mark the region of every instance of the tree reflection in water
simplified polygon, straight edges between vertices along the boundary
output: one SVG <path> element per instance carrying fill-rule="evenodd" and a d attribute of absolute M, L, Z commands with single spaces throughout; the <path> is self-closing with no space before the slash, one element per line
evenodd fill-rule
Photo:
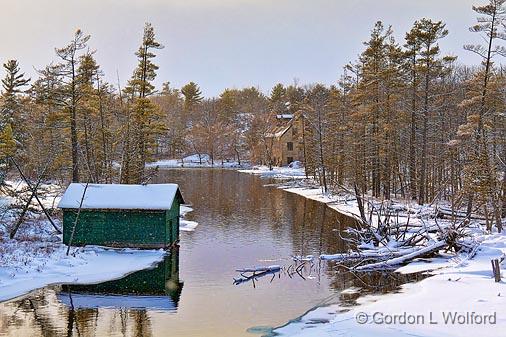
<path fill-rule="evenodd" d="M 92 285 L 63 285 L 51 287 L 38 291 L 33 295 L 7 304 L 12 310 L 6 315 L 2 313 L 0 335 L 10 330 L 17 328 L 22 332 L 26 326 L 31 326 L 30 330 L 36 327 L 41 336 L 47 337 L 58 336 L 96 336 L 98 324 L 107 324 L 101 328 L 106 330 L 108 335 L 135 336 L 152 336 L 152 328 L 150 316 L 151 311 L 176 312 L 184 283 L 179 280 L 179 254 L 177 250 L 173 250 L 165 259 L 154 268 L 133 273 L 119 280 Z"/>
<path fill-rule="evenodd" d="M 322 204 L 272 187 L 263 187 L 271 182 L 249 175 L 227 170 L 193 170 L 161 170 L 153 183 L 174 182 L 180 185 L 186 200 L 192 203 L 194 210 L 187 218 L 200 224 L 195 231 L 182 233 L 180 247 L 181 269 L 179 274 L 179 262 L 164 261 L 163 268 L 155 269 L 148 278 L 136 273 L 125 279 L 95 285 L 77 286 L 54 286 L 39 290 L 23 298 L 0 304 L 0 336 L 167 336 L 251 336 L 246 331 L 253 326 L 278 326 L 302 314 L 314 306 L 341 302 L 344 308 L 353 303 L 359 294 L 397 290 L 398 286 L 421 276 L 402 276 L 389 273 L 354 275 L 332 263 L 315 260 L 311 263 L 291 260 L 293 255 L 303 256 L 345 252 L 349 247 L 341 237 L 345 228 L 354 225 L 354 220 Z M 255 289 L 250 282 L 237 287 L 232 284 L 236 268 L 278 264 L 284 267 L 280 274 L 259 279 L 255 283 Z M 342 292 L 351 287 L 359 289 L 358 293 Z M 148 303 L 142 304 L 143 297 L 149 297 Z M 180 273 L 185 282 L 183 293 Z"/>

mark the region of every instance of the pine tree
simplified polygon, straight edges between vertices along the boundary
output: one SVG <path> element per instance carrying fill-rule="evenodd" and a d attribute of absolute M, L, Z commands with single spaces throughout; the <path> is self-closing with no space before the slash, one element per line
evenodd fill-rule
<path fill-rule="evenodd" d="M 152 51 L 164 48 L 155 38 L 154 29 L 150 23 L 145 24 L 142 43 L 135 55 L 138 57 L 138 65 L 134 72 L 132 77 L 125 91 L 130 99 L 129 104 L 131 119 L 128 117 L 125 134 L 128 139 L 129 146 L 123 150 L 126 154 L 122 161 L 123 168 L 121 180 L 126 183 L 140 183 L 145 181 L 145 164 L 155 150 L 157 142 L 157 136 L 162 133 L 164 128 L 160 118 L 160 112 L 158 108 L 149 98 L 155 93 L 155 86 L 151 83 L 155 80 L 158 67 L 151 61 L 157 55 Z"/>
<path fill-rule="evenodd" d="M 8 133 L 11 134 L 14 140 L 22 147 L 26 140 L 26 134 L 25 130 L 27 121 L 26 118 L 26 114 L 20 94 L 24 92 L 22 88 L 30 82 L 30 79 L 25 77 L 24 73 L 20 73 L 19 65 L 16 60 L 8 60 L 3 66 L 6 72 L 6 76 L 2 81 L 3 92 L 2 99 L 0 121 L 0 129 L 4 130 L 9 124 L 11 129 Z M 5 132 L 3 136 L 8 136 Z"/>
<path fill-rule="evenodd" d="M 314 172 L 316 177 L 319 181 L 325 193 L 328 191 L 329 187 L 327 174 L 328 166 L 328 160 L 330 140 L 330 133 L 328 113 L 329 113 L 329 100 L 330 92 L 324 85 L 317 84 L 307 92 L 303 107 L 301 107 L 308 137 L 305 137 L 309 144 L 306 154 L 311 158 L 310 162 L 314 163 Z"/>
<path fill-rule="evenodd" d="M 399 102 L 401 86 L 401 51 L 393 39 L 391 28 L 386 29 L 381 22 L 377 22 L 371 34 L 370 40 L 365 43 L 366 49 L 361 55 L 357 68 L 358 82 L 353 92 L 353 117 L 355 122 L 354 129 L 354 140 L 357 144 L 357 154 L 360 158 L 355 168 L 361 174 L 355 174 L 357 187 L 365 192 L 370 181 L 373 196 L 380 197 L 382 193 L 385 198 L 389 200 L 392 187 L 393 163 L 396 159 L 395 147 L 398 143 L 397 138 L 398 130 L 404 128 L 404 122 L 399 113 Z M 393 127 L 394 122 L 398 123 L 397 127 Z"/>
<path fill-rule="evenodd" d="M 219 106 L 221 118 L 225 121 L 229 122 L 233 122 L 234 118 L 237 113 L 237 104 L 236 99 L 237 95 L 237 91 L 232 89 L 227 88 L 220 94 L 219 99 Z"/>
<path fill-rule="evenodd" d="M 286 88 L 280 83 L 278 83 L 272 88 L 269 100 L 270 102 L 270 109 L 276 114 L 283 114 L 287 112 L 287 103 Z"/>
<path fill-rule="evenodd" d="M 419 57 L 421 49 L 420 40 L 418 37 L 420 34 L 418 27 L 414 26 L 406 35 L 405 39 L 407 43 L 403 46 L 406 48 L 405 54 L 407 62 L 406 63 L 407 74 L 410 82 L 410 118 L 409 141 L 409 150 L 408 157 L 409 167 L 408 171 L 409 177 L 409 189 L 412 199 L 414 200 L 418 199 L 417 190 L 417 131 L 418 127 L 417 116 L 419 82 L 418 65 Z"/>
<path fill-rule="evenodd" d="M 180 90 L 171 87 L 169 82 L 165 82 L 162 86 L 161 92 L 153 98 L 153 102 L 158 105 L 160 110 L 165 118 L 165 123 L 168 127 L 168 132 L 164 133 L 160 139 L 163 144 L 159 155 L 170 158 L 176 158 L 185 152 L 185 141 L 184 141 L 187 131 L 187 123 L 183 109 L 183 99 Z"/>
<path fill-rule="evenodd" d="M 14 157 L 16 150 L 16 143 L 14 140 L 12 128 L 9 122 L 0 132 L 0 182 L 3 183 L 6 176 L 8 170 L 10 166 L 8 162 L 8 158 Z"/>
<path fill-rule="evenodd" d="M 92 53 L 87 53 L 80 57 L 80 62 L 78 70 L 79 84 L 79 90 L 83 96 L 77 111 L 78 123 L 78 136 L 79 142 L 82 146 L 80 150 L 90 181 L 98 182 L 101 181 L 111 181 L 111 166 L 110 155 L 112 143 L 111 140 L 112 127 L 111 122 L 111 115 L 108 110 L 109 105 L 106 98 L 111 96 L 111 91 L 107 84 L 102 82 L 102 73 L 99 66 L 94 58 Z"/>
<path fill-rule="evenodd" d="M 60 73 L 61 65 L 50 65 L 42 70 L 38 70 L 39 77 L 34 83 L 30 90 L 30 101 L 33 106 L 30 110 L 30 139 L 37 140 L 29 143 L 27 149 L 31 155 L 27 156 L 32 159 L 27 161 L 25 167 L 34 171 L 44 165 L 46 158 L 53 158 L 50 168 L 48 168 L 48 175 L 55 177 L 62 182 L 68 182 L 68 169 L 72 167 L 71 156 L 71 147 L 70 138 L 68 133 L 69 127 L 69 115 L 65 105 L 66 101 L 62 94 L 62 84 L 64 79 Z"/>
<path fill-rule="evenodd" d="M 474 95 L 462 104 L 469 112 L 467 119 L 467 123 L 461 126 L 459 132 L 460 137 L 469 140 L 467 145 L 471 147 L 470 160 L 466 168 L 467 178 L 467 191 L 469 195 L 468 214 L 472 209 L 472 203 L 478 194 L 478 202 L 491 205 L 497 229 L 502 231 L 501 214 L 506 202 L 505 197 L 501 195 L 501 181 L 495 177 L 499 176 L 498 166 L 505 163 L 497 163 L 494 156 L 490 136 L 494 137 L 494 133 L 488 130 L 494 130 L 498 124 L 497 120 L 501 119 L 500 115 L 504 108 L 504 102 L 501 106 L 494 102 L 501 93 L 491 88 L 494 82 L 500 82 L 494 70 L 493 60 L 496 55 L 506 56 L 506 48 L 497 44 L 497 40 L 506 39 L 506 35 L 498 30 L 506 24 L 506 0 L 490 0 L 488 4 L 483 6 L 473 6 L 473 10 L 479 15 L 477 24 L 469 29 L 473 32 L 480 33 L 486 39 L 486 45 L 467 45 L 463 48 L 480 56 L 482 60 L 482 68 L 473 82 Z"/>
<path fill-rule="evenodd" d="M 421 118 L 422 116 L 421 127 L 422 133 L 421 137 L 420 170 L 418 186 L 418 201 L 421 205 L 427 201 L 427 180 L 428 146 L 429 121 L 431 110 L 433 107 L 431 102 L 434 92 L 434 81 L 440 76 L 443 65 L 443 60 L 439 57 L 440 51 L 438 41 L 448 35 L 448 31 L 445 27 L 444 23 L 440 21 L 435 22 L 425 18 L 415 22 L 413 29 L 416 34 L 414 38 L 417 39 L 420 47 L 420 56 L 418 62 L 418 66 L 422 84 L 421 93 L 422 98 L 421 107 Z"/>
<path fill-rule="evenodd" d="M 79 28 L 74 35 L 74 37 L 68 45 L 62 48 L 56 49 L 56 54 L 63 62 L 56 67 L 53 67 L 52 70 L 57 72 L 56 76 L 60 76 L 63 82 L 59 92 L 60 96 L 60 102 L 68 112 L 70 125 L 72 168 L 72 182 L 80 182 L 79 167 L 79 148 L 77 126 L 77 111 L 79 102 L 83 95 L 79 88 L 79 78 L 77 73 L 79 66 L 79 52 L 87 48 L 87 43 L 90 39 L 90 35 L 85 35 Z"/>
<path fill-rule="evenodd" d="M 181 88 L 181 92 L 184 97 L 184 111 L 187 116 L 189 121 L 190 121 L 198 116 L 195 116 L 197 106 L 201 103 L 203 99 L 201 90 L 197 84 L 193 82 L 190 82 Z"/>
<path fill-rule="evenodd" d="M 3 66 L 6 72 L 6 76 L 2 81 L 3 92 L 2 97 L 1 117 L 0 124 L 4 126 L 8 124 L 15 124 L 19 121 L 15 120 L 20 116 L 16 116 L 22 109 L 22 105 L 19 98 L 19 94 L 23 93 L 22 87 L 26 86 L 31 81 L 25 77 L 24 73 L 20 73 L 19 65 L 16 60 L 10 60 L 3 64 Z"/>

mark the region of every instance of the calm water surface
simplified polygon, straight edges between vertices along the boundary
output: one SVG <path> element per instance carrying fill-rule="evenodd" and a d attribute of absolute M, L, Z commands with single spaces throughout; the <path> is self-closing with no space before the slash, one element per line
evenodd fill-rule
<path fill-rule="evenodd" d="M 170 182 L 178 183 L 186 200 L 195 210 L 186 217 L 200 223 L 194 232 L 182 232 L 179 251 L 175 251 L 154 269 L 135 273 L 121 280 L 86 286 L 53 286 L 36 291 L 23 298 L 0 304 L 0 336 L 221 336 L 252 336 L 296 318 L 315 306 L 342 302 L 343 308 L 352 304 L 355 297 L 340 296 L 340 291 L 351 286 L 361 287 L 372 292 L 391 291 L 409 280 L 389 273 L 370 275 L 359 279 L 326 263 L 307 263 L 296 272 L 290 256 L 339 252 L 348 249 L 338 234 L 341 230 L 353 224 L 351 220 L 323 205 L 266 185 L 269 181 L 230 170 L 177 169 L 160 171 L 155 183 Z M 239 277 L 236 268 L 277 264 L 285 267 L 280 273 L 237 285 L 232 280 Z"/>

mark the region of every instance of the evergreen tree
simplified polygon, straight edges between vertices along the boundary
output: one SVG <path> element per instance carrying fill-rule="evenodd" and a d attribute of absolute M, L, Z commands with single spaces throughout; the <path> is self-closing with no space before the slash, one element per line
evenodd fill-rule
<path fill-rule="evenodd" d="M 421 134 L 420 171 L 418 186 L 418 202 L 423 205 L 427 200 L 427 181 L 428 143 L 429 121 L 433 101 L 431 101 L 434 96 L 434 82 L 442 73 L 444 64 L 444 60 L 440 58 L 440 49 L 437 41 L 448 35 L 448 31 L 445 27 L 444 23 L 440 21 L 434 22 L 425 18 L 415 22 L 413 30 L 416 34 L 415 38 L 417 39 L 420 46 L 420 53 L 418 63 L 419 71 L 422 78 L 422 83 L 421 94 L 422 98 L 421 107 L 421 115 L 422 119 L 421 124 L 422 136 Z"/>
<path fill-rule="evenodd" d="M 7 159 L 15 155 L 17 149 L 16 142 L 22 149 L 26 144 L 26 129 L 27 125 L 26 114 L 26 109 L 19 94 L 23 93 L 23 89 L 31 80 L 26 78 L 24 74 L 20 72 L 19 65 L 16 60 L 9 60 L 3 66 L 6 72 L 6 76 L 2 81 L 3 93 L 2 93 L 0 121 L 0 161 L 3 171 L 7 170 L 10 166 Z M 4 171 L 1 176 L 6 176 Z"/>
<path fill-rule="evenodd" d="M 127 139 L 128 146 L 123 149 L 125 155 L 122 161 L 123 168 L 121 180 L 125 183 L 139 183 L 145 181 L 145 164 L 155 150 L 157 141 L 157 136 L 161 134 L 164 128 L 160 118 L 160 112 L 158 108 L 149 98 L 155 93 L 155 86 L 151 83 L 155 80 L 158 67 L 151 61 L 156 55 L 153 51 L 164 47 L 155 39 L 154 29 L 150 23 L 145 24 L 142 43 L 135 55 L 138 57 L 138 65 L 134 72 L 132 77 L 125 91 L 129 97 L 129 106 L 131 118 L 128 118 L 125 133 Z"/>
<path fill-rule="evenodd" d="M 0 125 L 4 126 L 8 124 L 17 124 L 19 125 L 22 120 L 17 120 L 21 111 L 23 108 L 20 99 L 19 94 L 23 93 L 22 88 L 30 82 L 30 79 L 25 77 L 24 73 L 20 73 L 19 65 L 16 60 L 10 60 L 3 64 L 3 66 L 6 72 L 6 75 L 2 82 L 3 91 L 2 98 L 1 116 Z"/>
<path fill-rule="evenodd" d="M 189 83 L 185 85 L 181 88 L 181 92 L 184 97 L 184 111 L 187 115 L 190 120 L 197 116 L 194 116 L 197 106 L 201 103 L 203 99 L 201 90 L 197 84 L 193 82 L 189 82 Z"/>
<path fill-rule="evenodd" d="M 283 114 L 287 112 L 287 105 L 286 88 L 280 83 L 278 83 L 272 88 L 269 100 L 269 105 L 274 114 Z"/>
<path fill-rule="evenodd" d="M 472 83 L 472 97 L 462 103 L 463 107 L 468 111 L 467 122 L 460 127 L 459 136 L 467 141 L 465 145 L 469 148 L 469 161 L 465 168 L 466 186 L 469 200 L 468 213 L 472 211 L 472 204 L 477 194 L 479 204 L 491 205 L 496 225 L 499 231 L 502 231 L 501 215 L 506 212 L 506 190 L 501 191 L 501 184 L 506 184 L 504 178 L 502 182 L 497 178 L 500 174 L 499 166 L 505 163 L 495 159 L 500 157 L 496 151 L 496 135 L 502 133 L 500 120 L 505 118 L 501 115 L 504 110 L 504 100 L 500 99 L 501 81 L 494 69 L 493 58 L 498 55 L 506 56 L 506 48 L 497 44 L 497 40 L 506 39 L 506 35 L 498 30 L 506 25 L 506 0 L 489 0 L 488 5 L 478 6 L 473 6 L 473 10 L 479 15 L 477 24 L 470 28 L 471 32 L 481 33 L 487 45 L 465 45 L 465 49 L 478 55 L 482 60 L 482 67 Z M 503 176 L 506 169 L 502 169 Z"/>
<path fill-rule="evenodd" d="M 220 94 L 219 101 L 219 105 L 221 118 L 225 121 L 229 122 L 233 122 L 234 118 L 237 113 L 237 101 L 236 103 L 237 91 L 230 89 L 226 89 Z"/>
<path fill-rule="evenodd" d="M 79 149 L 77 125 L 77 111 L 79 102 L 83 95 L 83 91 L 80 91 L 78 71 L 80 61 L 79 52 L 87 48 L 87 43 L 90 39 L 90 35 L 85 35 L 79 28 L 74 35 L 74 37 L 68 45 L 62 48 L 56 49 L 56 54 L 63 62 L 56 67 L 50 69 L 56 71 L 58 76 L 62 79 L 61 87 L 58 93 L 60 97 L 58 102 L 68 110 L 71 141 L 72 173 L 72 182 L 79 182 L 80 178 L 79 171 Z"/>
<path fill-rule="evenodd" d="M 409 189 L 411 197 L 414 201 L 418 198 L 417 191 L 417 140 L 418 118 L 417 113 L 419 92 L 419 81 L 420 83 L 418 65 L 421 49 L 420 40 L 418 37 L 420 34 L 419 27 L 415 25 L 406 35 L 405 51 L 407 76 L 409 80 L 410 92 L 410 104 L 408 105 L 410 110 L 409 147 L 408 157 L 409 167 L 408 171 L 409 177 Z"/>

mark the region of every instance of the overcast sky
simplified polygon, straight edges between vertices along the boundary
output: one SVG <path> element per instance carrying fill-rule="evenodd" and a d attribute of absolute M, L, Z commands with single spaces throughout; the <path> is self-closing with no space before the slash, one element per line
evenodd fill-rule
<path fill-rule="evenodd" d="M 0 0 L 0 63 L 10 58 L 18 59 L 24 71 L 33 76 L 33 68 L 41 68 L 55 59 L 54 48 L 64 46 L 78 27 L 91 36 L 90 47 L 97 50 L 96 56 L 109 81 L 116 82 L 117 71 L 123 84 L 129 78 L 136 63 L 134 53 L 140 43 L 144 22 L 149 21 L 154 25 L 158 39 L 166 48 L 158 52 L 155 62 L 160 66 L 156 85 L 169 80 L 173 86 L 179 87 L 191 81 L 197 82 L 206 96 L 218 95 L 224 88 L 240 88 L 246 86 L 257 86 L 266 93 L 278 81 L 289 85 L 297 78 L 300 84 L 319 82 L 333 84 L 339 76 L 343 65 L 356 59 L 375 22 L 380 19 L 387 25 L 392 25 L 399 42 L 415 20 L 423 17 L 445 21 L 451 34 L 440 44 L 445 52 L 459 56 L 460 63 L 475 64 L 480 60 L 462 49 L 463 44 L 479 41 L 478 37 L 467 29 L 476 21 L 471 5 L 482 3 L 486 0 L 206 0 Z"/>

